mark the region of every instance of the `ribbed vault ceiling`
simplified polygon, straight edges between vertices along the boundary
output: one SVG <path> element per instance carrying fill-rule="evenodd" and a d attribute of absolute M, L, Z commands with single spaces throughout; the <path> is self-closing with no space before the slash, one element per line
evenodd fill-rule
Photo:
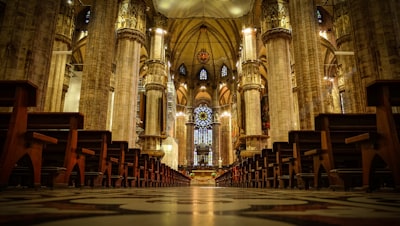
<path fill-rule="evenodd" d="M 153 0 L 154 5 L 155 9 L 164 15 L 169 18 L 192 18 L 196 17 L 219 18 L 237 18 L 242 16 L 246 14 L 251 10 L 254 0 L 184 0 L 186 1 L 178 0 Z"/>

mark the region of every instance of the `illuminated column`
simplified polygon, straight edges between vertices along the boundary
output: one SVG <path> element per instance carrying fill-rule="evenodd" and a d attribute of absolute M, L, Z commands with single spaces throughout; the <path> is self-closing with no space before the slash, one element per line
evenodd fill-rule
<path fill-rule="evenodd" d="M 219 164 L 219 160 L 221 159 L 221 155 L 220 132 L 220 128 L 221 124 L 219 118 L 220 113 L 219 100 L 219 87 L 213 86 L 213 93 L 214 91 L 212 102 L 213 100 L 213 107 L 212 105 L 213 115 L 213 121 L 212 126 L 213 124 L 212 131 L 213 135 L 212 148 L 212 153 L 213 163 L 212 161 L 213 166 L 218 166 Z"/>
<path fill-rule="evenodd" d="M 289 2 L 290 20 L 293 32 L 292 35 L 293 44 L 296 76 L 297 92 L 299 112 L 299 129 L 314 129 L 314 117 L 318 114 L 324 111 L 324 97 L 322 93 L 322 88 L 323 74 L 321 70 L 322 61 L 320 51 L 320 40 L 316 15 L 316 7 L 313 0 L 290 0 Z"/>
<path fill-rule="evenodd" d="M 128 141 L 130 148 L 135 147 L 137 138 L 136 129 L 137 108 L 138 84 L 140 65 L 140 55 L 141 49 L 145 42 L 145 6 L 138 1 L 125 0 L 120 5 L 118 17 L 116 25 L 117 29 L 116 72 L 114 90 L 115 95 L 114 98 L 112 124 L 112 134 L 113 140 L 123 140 Z"/>
<path fill-rule="evenodd" d="M 260 99 L 261 79 L 259 71 L 259 62 L 257 61 L 256 46 L 256 30 L 253 28 L 247 28 L 243 30 L 243 40 L 242 63 L 242 68 L 241 87 L 243 91 L 245 124 L 245 133 L 244 138 L 246 142 L 246 150 L 241 150 L 241 157 L 251 157 L 255 154 L 260 153 L 262 148 L 264 148 L 266 143 L 266 136 L 262 135 L 261 118 L 261 106 Z"/>
<path fill-rule="evenodd" d="M 262 38 L 267 50 L 268 66 L 268 97 L 269 101 L 270 127 L 270 131 L 271 143 L 278 141 L 288 141 L 288 131 L 292 130 L 297 128 L 297 114 L 294 108 L 294 104 L 291 67 L 290 46 L 291 38 L 287 1 L 278 0 L 263 1 L 263 33 Z"/>
<path fill-rule="evenodd" d="M 73 3 L 65 1 L 62 1 L 58 16 L 57 15 L 56 34 L 55 39 L 53 45 L 53 52 L 51 60 L 50 70 L 45 103 L 44 111 L 59 112 L 63 110 L 63 89 L 65 78 L 66 64 L 70 58 L 71 50 L 71 46 L 72 36 L 74 29 L 74 16 Z"/>
<path fill-rule="evenodd" d="M 52 53 L 52 45 L 55 37 L 56 21 L 60 6 L 60 0 L 30 0 L 28 1 L 2 1 L 5 7 L 2 13 L 2 22 L 0 29 L 0 79 L 5 80 L 28 80 L 34 83 L 38 87 L 37 94 L 37 104 L 36 111 L 43 111 L 44 107 Z"/>
<path fill-rule="evenodd" d="M 79 110 L 85 117 L 85 121 L 84 125 L 85 129 L 98 129 L 103 130 L 108 128 L 108 113 L 110 90 L 110 81 L 112 73 L 112 68 L 115 45 L 115 21 L 117 14 L 118 5 L 116 1 L 112 0 L 94 0 L 91 9 L 91 17 L 88 26 L 88 32 L 84 66 L 83 69 Z"/>
<path fill-rule="evenodd" d="M 186 123 L 186 151 L 187 163 L 189 166 L 193 166 L 194 162 L 194 116 L 193 107 L 190 106 L 192 105 L 188 105 L 188 106 L 186 109 L 187 122 Z"/>
<path fill-rule="evenodd" d="M 221 126 L 220 145 L 220 149 L 221 155 L 222 165 L 228 165 L 234 162 L 235 158 L 234 154 L 235 154 L 232 147 L 232 134 L 231 125 L 232 127 L 231 118 L 230 109 L 225 109 L 221 112 L 220 117 Z"/>
<path fill-rule="evenodd" d="M 178 142 L 178 165 L 181 165 L 186 167 L 188 163 L 188 160 L 186 150 L 187 131 L 186 128 L 186 120 L 185 116 L 186 116 L 185 112 L 179 111 L 178 111 L 176 115 L 176 125 L 175 123 L 176 129 L 176 136 L 175 136 Z"/>
<path fill-rule="evenodd" d="M 165 54 L 164 37 L 166 32 L 161 28 L 164 23 L 161 23 L 159 27 L 153 28 L 151 30 L 150 56 L 148 62 L 147 60 L 148 71 L 144 79 L 144 83 L 146 95 L 146 118 L 144 135 L 142 136 L 144 140 L 143 145 L 143 152 L 155 157 L 161 158 L 165 155 L 161 145 L 161 139 L 165 138 L 166 106 L 166 99 L 167 77 L 165 61 Z M 164 18 L 160 16 L 158 22 L 165 22 Z"/>

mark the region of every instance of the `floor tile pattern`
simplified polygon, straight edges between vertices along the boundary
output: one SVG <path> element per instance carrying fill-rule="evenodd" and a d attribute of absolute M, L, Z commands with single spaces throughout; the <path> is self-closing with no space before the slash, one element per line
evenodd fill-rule
<path fill-rule="evenodd" d="M 232 226 L 239 225 L 243 226 L 274 225 L 278 226 L 301 225 L 313 226 L 348 225 L 400 225 L 400 193 L 380 192 L 372 193 L 358 192 L 283 190 L 230 188 L 192 186 L 176 188 L 96 189 L 41 189 L 37 190 L 23 189 L 10 189 L 0 192 L 0 225 L 71 226 L 69 225 L 110 226 L 136 225 L 145 226 L 176 226 L 181 225 L 204 226 Z"/>

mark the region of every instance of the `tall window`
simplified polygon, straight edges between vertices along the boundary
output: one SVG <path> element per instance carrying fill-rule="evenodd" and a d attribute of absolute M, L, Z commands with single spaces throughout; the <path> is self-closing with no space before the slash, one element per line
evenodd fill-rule
<path fill-rule="evenodd" d="M 320 10 L 317 9 L 317 19 L 319 24 L 321 24 L 323 21 L 323 17 L 320 11 Z"/>
<path fill-rule="evenodd" d="M 202 69 L 201 70 L 199 75 L 199 79 L 202 80 L 207 80 L 208 76 L 207 72 L 204 68 Z"/>
<path fill-rule="evenodd" d="M 195 122 L 194 139 L 194 143 L 196 148 L 194 154 L 194 165 L 212 165 L 212 148 L 211 150 L 212 144 L 212 109 L 205 105 L 201 105 L 194 109 Z"/>
<path fill-rule="evenodd" d="M 185 76 L 187 75 L 187 70 L 184 64 L 181 64 L 179 68 L 179 74 Z"/>
<path fill-rule="evenodd" d="M 228 74 L 228 69 L 226 65 L 223 65 L 221 69 L 221 77 L 226 77 Z"/>
<path fill-rule="evenodd" d="M 344 99 L 345 91 L 341 91 L 339 92 L 340 100 L 341 113 L 345 113 L 345 109 L 344 106 L 345 102 L 344 104 Z"/>
<path fill-rule="evenodd" d="M 85 23 L 88 24 L 90 20 L 90 12 L 91 14 L 90 10 L 88 10 L 85 16 Z"/>

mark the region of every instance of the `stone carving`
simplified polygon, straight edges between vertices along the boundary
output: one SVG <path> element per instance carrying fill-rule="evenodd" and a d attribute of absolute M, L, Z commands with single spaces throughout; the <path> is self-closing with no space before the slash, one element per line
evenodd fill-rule
<path fill-rule="evenodd" d="M 290 29 L 289 18 L 288 7 L 284 4 L 263 4 L 262 14 L 263 14 L 262 24 L 262 28 L 263 32 L 276 28 L 281 28 Z"/>

